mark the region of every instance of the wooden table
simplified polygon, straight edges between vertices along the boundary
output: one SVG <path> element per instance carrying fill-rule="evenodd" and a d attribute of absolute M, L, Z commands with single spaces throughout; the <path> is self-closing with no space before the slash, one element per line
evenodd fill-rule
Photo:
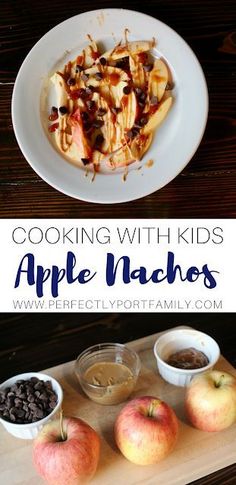
<path fill-rule="evenodd" d="M 13 0 L 1 0 L 0 10 L 1 14 L 0 45 L 1 58 L 0 77 L 0 101 L 1 105 L 0 128 L 1 145 L 0 152 L 0 217 L 115 217 L 174 217 L 236 217 L 236 127 L 235 110 L 236 102 L 235 75 L 236 34 L 232 33 L 236 19 L 235 0 L 207 0 L 150 0 L 146 2 L 131 0 L 127 3 L 113 0 L 83 2 L 58 0 L 49 1 Z M 19 149 L 14 136 L 10 112 L 11 96 L 17 72 L 25 56 L 42 35 L 61 21 L 79 13 L 97 8 L 107 8 L 112 6 L 139 10 L 158 18 L 171 26 L 190 44 L 201 62 L 208 84 L 210 99 L 210 108 L 208 125 L 201 145 L 190 163 L 177 178 L 161 190 L 143 199 L 130 203 L 121 204 L 115 207 L 111 205 L 102 206 L 77 201 L 58 192 L 40 179 L 27 163 Z"/>
<path fill-rule="evenodd" d="M 160 332 L 134 341 L 127 344 L 139 354 L 142 366 L 139 378 L 135 388 L 134 396 L 151 395 L 158 396 L 172 406 L 178 416 L 180 425 L 179 439 L 175 450 L 164 460 L 156 466 L 142 467 L 135 466 L 123 458 L 114 445 L 113 428 L 115 419 L 123 404 L 107 407 L 104 413 L 104 407 L 89 400 L 81 390 L 74 374 L 74 361 L 51 368 L 45 372 L 58 380 L 62 386 L 64 394 L 63 407 L 65 415 L 79 416 L 87 421 L 99 434 L 101 438 L 101 453 L 98 470 L 92 482 L 96 485 L 110 485 L 116 483 L 119 475 L 119 482 L 123 484 L 135 485 L 136 483 L 153 485 L 165 483 L 167 485 L 184 485 L 199 477 L 233 463 L 236 455 L 235 443 L 236 437 L 236 424 L 220 433 L 204 433 L 193 428 L 186 419 L 184 408 L 184 389 L 167 384 L 157 373 L 155 358 L 153 352 L 153 346 Z M 5 485 L 40 485 L 44 482 L 36 475 L 31 462 L 31 442 L 16 440 L 1 427 L 0 432 L 0 478 Z M 235 374 L 235 369 L 221 356 L 217 365 L 219 369 Z M 200 483 L 222 483 L 222 474 L 218 482 L 220 470 L 214 476 L 214 482 L 201 479 Z"/>

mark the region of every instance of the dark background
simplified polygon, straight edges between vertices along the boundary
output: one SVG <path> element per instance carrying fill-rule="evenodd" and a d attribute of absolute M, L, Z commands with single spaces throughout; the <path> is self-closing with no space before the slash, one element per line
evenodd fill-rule
<path fill-rule="evenodd" d="M 116 0 L 99 1 L 57 0 L 1 0 L 0 5 L 0 103 L 1 109 L 0 120 L 0 217 L 81 217 L 154 217 L 236 217 L 236 120 L 235 116 L 236 96 L 236 36 L 234 32 L 236 21 L 236 0 L 157 0 L 120 2 Z M 61 21 L 84 11 L 111 7 L 122 7 L 141 11 L 153 16 L 168 24 L 180 34 L 191 46 L 202 64 L 208 84 L 210 99 L 210 108 L 208 125 L 201 145 L 190 163 L 176 179 L 159 191 L 143 199 L 125 204 L 101 206 L 74 200 L 58 192 L 49 186 L 36 175 L 25 160 L 18 147 L 13 132 L 10 111 L 11 97 L 16 74 L 25 56 L 42 35 Z M 197 104 L 199 96 L 195 94 Z"/>
<path fill-rule="evenodd" d="M 30 313 L 22 314 L 0 314 L 0 333 L 1 337 L 0 350 L 0 381 L 17 373 L 33 370 L 37 371 L 65 362 L 75 359 L 82 350 L 96 343 L 105 342 L 118 342 L 122 343 L 161 331 L 179 325 L 188 325 L 207 333 L 217 340 L 223 354 L 236 368 L 236 314 L 198 314 L 194 313 L 186 314 L 120 313 L 54 314 Z"/>

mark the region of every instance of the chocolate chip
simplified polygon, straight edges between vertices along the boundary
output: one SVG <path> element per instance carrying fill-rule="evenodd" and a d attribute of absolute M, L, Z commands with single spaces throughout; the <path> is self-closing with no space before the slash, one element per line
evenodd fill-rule
<path fill-rule="evenodd" d="M 93 110 L 94 109 L 96 105 L 95 106 L 95 101 L 91 100 L 87 100 L 89 101 L 86 101 L 86 104 L 89 110 Z"/>
<path fill-rule="evenodd" d="M 90 161 L 88 158 L 81 158 L 82 163 L 86 166 L 87 165 L 91 162 Z"/>
<path fill-rule="evenodd" d="M 98 134 L 95 140 L 95 148 L 99 148 L 102 144 L 104 141 L 104 136 L 102 134 Z M 51 400 L 53 400 L 52 398 Z"/>
<path fill-rule="evenodd" d="M 102 73 L 98 71 L 98 72 L 95 73 L 95 78 L 98 80 L 102 80 L 103 76 L 103 74 Z"/>
<path fill-rule="evenodd" d="M 89 80 L 89 75 L 84 73 L 81 75 L 81 79 L 85 82 L 87 82 L 88 78 Z"/>
<path fill-rule="evenodd" d="M 35 411 L 35 417 L 39 419 L 42 419 L 44 415 L 44 412 L 38 407 Z"/>
<path fill-rule="evenodd" d="M 49 408 L 54 409 L 56 405 L 56 402 L 54 401 L 50 401 L 49 406 Z"/>
<path fill-rule="evenodd" d="M 92 95 L 94 91 L 94 87 L 90 85 L 91 86 L 88 86 L 85 90 L 87 96 L 91 96 Z"/>
<path fill-rule="evenodd" d="M 40 380 L 36 377 L 33 377 L 29 380 L 34 384 L 35 384 Z"/>
<path fill-rule="evenodd" d="M 143 70 L 144 68 L 145 72 L 150 72 L 153 68 L 153 64 L 149 63 L 151 64 L 147 64 L 143 65 Z"/>
<path fill-rule="evenodd" d="M 16 407 L 22 408 L 23 406 L 23 402 L 18 396 L 16 399 L 15 397 L 14 403 Z"/>
<path fill-rule="evenodd" d="M 145 102 L 146 98 L 146 94 L 143 92 L 142 92 L 139 97 L 139 98 L 141 102 Z"/>
<path fill-rule="evenodd" d="M 135 90 L 134 90 L 138 98 L 143 92 L 143 90 L 141 88 L 137 87 L 136 86 Z"/>
<path fill-rule="evenodd" d="M 52 389 L 52 385 L 51 381 L 45 381 L 45 385 L 47 388 Z"/>
<path fill-rule="evenodd" d="M 17 414 L 17 408 L 16 407 L 12 407 L 10 410 L 10 414 L 14 414 L 13 415 Z"/>
<path fill-rule="evenodd" d="M 89 133 L 92 129 L 92 124 L 89 122 L 85 122 L 83 126 L 84 127 L 84 131 L 87 133 Z"/>
<path fill-rule="evenodd" d="M 158 104 L 158 100 L 157 96 L 152 96 L 150 100 L 150 104 L 153 105 L 157 105 Z"/>
<path fill-rule="evenodd" d="M 138 128 L 142 127 L 146 125 L 148 121 L 148 118 L 143 116 L 144 117 L 139 118 L 141 119 L 139 120 L 135 123 L 135 127 L 139 127 Z"/>
<path fill-rule="evenodd" d="M 67 84 L 70 86 L 74 86 L 76 84 L 76 80 L 74 78 L 70 78 L 67 80 Z"/>
<path fill-rule="evenodd" d="M 14 422 L 16 421 L 16 417 L 15 416 L 11 411 L 9 416 L 11 421 Z"/>
<path fill-rule="evenodd" d="M 95 128 L 99 128 L 103 126 L 104 125 L 104 121 L 102 120 L 96 120 L 98 119 L 94 120 L 93 124 L 91 125 Z"/>
<path fill-rule="evenodd" d="M 7 396 L 8 398 L 16 396 L 15 395 L 15 393 L 11 391 L 9 392 L 8 392 Z"/>
<path fill-rule="evenodd" d="M 22 418 L 25 417 L 25 413 L 24 410 L 17 408 L 17 412 L 15 413 L 18 418 Z"/>
<path fill-rule="evenodd" d="M 80 65 L 76 65 L 76 73 L 81 72 L 83 69 L 84 68 Z"/>
<path fill-rule="evenodd" d="M 166 91 L 171 90 L 174 88 L 174 83 L 172 82 L 167 82 L 165 89 Z"/>
<path fill-rule="evenodd" d="M 59 112 L 63 115 L 67 113 L 68 111 L 67 107 L 66 106 L 63 106 L 59 107 Z"/>
<path fill-rule="evenodd" d="M 34 386 L 34 389 L 37 390 L 41 390 L 43 386 L 43 382 L 41 381 L 37 382 Z"/>
<path fill-rule="evenodd" d="M 130 139 L 134 138 L 134 134 L 132 129 L 130 129 L 126 134 L 129 139 Z"/>
<path fill-rule="evenodd" d="M 28 407 L 30 407 L 28 408 L 34 411 L 37 409 L 37 406 L 35 402 L 30 402 Z"/>
<path fill-rule="evenodd" d="M 99 61 L 101 64 L 101 65 L 105 66 L 107 63 L 106 59 L 103 57 L 102 56 L 99 60 Z"/>
<path fill-rule="evenodd" d="M 129 57 L 128 56 L 121 59 L 116 62 L 116 67 L 120 68 L 124 70 L 128 70 L 129 68 Z"/>
<path fill-rule="evenodd" d="M 104 108 L 99 108 L 97 112 L 97 115 L 100 116 L 104 116 L 107 112 L 108 111 Z"/>
<path fill-rule="evenodd" d="M 6 405 L 9 410 L 13 405 L 14 407 L 14 397 L 9 397 L 11 398 L 7 398 L 6 401 Z"/>
<path fill-rule="evenodd" d="M 117 107 L 111 107 L 111 110 L 113 114 L 119 114 L 117 113 L 121 112 L 121 108 Z"/>
<path fill-rule="evenodd" d="M 86 98 L 87 94 L 86 95 L 86 90 L 84 88 L 80 88 L 77 92 L 78 99 L 79 98 L 83 99 Z"/>
<path fill-rule="evenodd" d="M 129 139 L 133 139 L 134 138 L 138 135 L 139 131 L 139 128 L 135 127 L 133 127 L 133 128 L 129 130 L 126 134 Z"/>
<path fill-rule="evenodd" d="M 81 112 L 81 119 L 84 121 L 88 121 L 89 120 L 89 116 L 87 112 L 86 111 L 82 111 L 84 112 Z"/>
<path fill-rule="evenodd" d="M 124 94 L 128 95 L 128 93 L 129 95 L 131 91 L 131 87 L 127 85 L 127 87 L 126 85 L 123 89 Z"/>

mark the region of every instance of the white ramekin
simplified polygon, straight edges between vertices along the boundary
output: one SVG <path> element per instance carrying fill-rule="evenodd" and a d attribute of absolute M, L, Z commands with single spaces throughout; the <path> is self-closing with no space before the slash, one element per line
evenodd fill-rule
<path fill-rule="evenodd" d="M 157 340 L 154 346 L 154 352 L 157 362 L 158 370 L 163 379 L 172 384 L 179 386 L 187 386 L 190 382 L 193 376 L 197 374 L 201 374 L 212 368 L 220 357 L 220 350 L 218 345 L 214 339 L 208 335 L 199 331 L 192 329 L 178 329 L 176 330 L 168 331 L 160 336 Z M 199 369 L 195 369 L 189 370 L 176 368 L 166 363 L 171 354 L 178 351 L 189 347 L 193 347 L 198 350 L 202 351 L 208 357 L 209 361 L 208 365 Z"/>
<path fill-rule="evenodd" d="M 62 389 L 60 385 L 55 379 L 50 376 L 40 373 L 30 372 L 17 375 L 7 380 L 0 385 L 0 390 L 1 390 L 12 385 L 19 380 L 27 380 L 32 377 L 36 377 L 41 380 L 45 381 L 49 380 L 51 381 L 53 390 L 56 392 L 58 399 L 57 405 L 48 416 L 36 422 L 27 424 L 18 424 L 12 423 L 0 418 L 0 421 L 7 431 L 13 435 L 19 438 L 26 439 L 34 439 L 37 435 L 40 430 L 47 422 L 51 420 L 54 415 L 58 412 L 61 406 L 63 399 L 63 393 Z"/>

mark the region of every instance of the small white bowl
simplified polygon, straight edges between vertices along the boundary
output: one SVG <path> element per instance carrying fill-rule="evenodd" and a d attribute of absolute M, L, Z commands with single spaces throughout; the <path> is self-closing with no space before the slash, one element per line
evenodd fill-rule
<path fill-rule="evenodd" d="M 220 354 L 220 350 L 218 345 L 214 339 L 208 335 L 199 331 L 192 329 L 179 329 L 175 330 L 169 331 L 160 336 L 157 340 L 154 346 L 154 353 L 157 361 L 157 365 L 159 372 L 163 379 L 172 384 L 183 387 L 189 384 L 193 376 L 204 373 L 213 367 L 219 358 Z M 190 346 L 204 353 L 208 357 L 209 363 L 208 365 L 197 369 L 182 369 L 171 366 L 166 362 L 170 356 L 170 355 L 183 349 L 189 348 Z"/>
<path fill-rule="evenodd" d="M 41 380 L 46 381 L 51 381 L 53 389 L 57 395 L 58 399 L 56 407 L 52 411 L 49 415 L 39 421 L 27 424 L 16 424 L 3 419 L 0 416 L 0 421 L 7 431 L 13 435 L 19 438 L 24 439 L 34 439 L 43 426 L 52 419 L 52 418 L 59 410 L 61 406 L 63 399 L 63 392 L 61 387 L 59 383 L 53 378 L 45 374 L 32 372 L 30 373 L 26 373 L 20 374 L 8 379 L 0 385 L 0 390 L 2 390 L 13 385 L 16 381 L 21 380 L 27 380 L 32 377 L 36 377 Z"/>

